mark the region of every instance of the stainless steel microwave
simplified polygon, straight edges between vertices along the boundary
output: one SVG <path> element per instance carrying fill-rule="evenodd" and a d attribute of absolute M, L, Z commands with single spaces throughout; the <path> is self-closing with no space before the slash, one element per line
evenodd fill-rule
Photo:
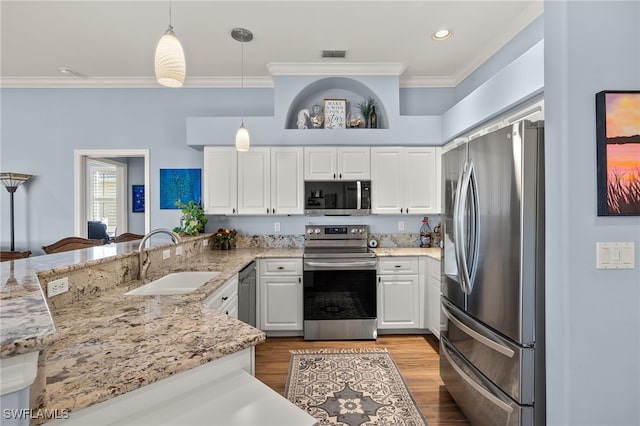
<path fill-rule="evenodd" d="M 305 181 L 305 207 L 304 211 L 306 215 L 367 215 L 371 213 L 371 181 Z"/>

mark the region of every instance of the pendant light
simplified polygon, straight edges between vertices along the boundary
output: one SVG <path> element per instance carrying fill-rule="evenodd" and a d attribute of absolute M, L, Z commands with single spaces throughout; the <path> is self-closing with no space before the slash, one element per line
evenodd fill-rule
<path fill-rule="evenodd" d="M 171 0 L 169 6 L 169 26 L 159 41 L 156 48 L 155 55 L 155 73 L 158 83 L 167 87 L 179 87 L 183 86 L 186 72 L 186 68 L 184 52 L 181 44 L 174 32 L 171 22 Z"/>
<path fill-rule="evenodd" d="M 236 134 L 235 144 L 237 151 L 249 151 L 250 139 L 248 131 L 244 125 L 244 86 L 243 82 L 244 76 L 244 54 L 243 52 L 244 42 L 250 42 L 253 38 L 253 34 L 249 30 L 242 28 L 236 28 L 231 31 L 232 38 L 241 42 L 241 91 L 242 97 L 241 102 L 242 106 L 241 125 Z"/>

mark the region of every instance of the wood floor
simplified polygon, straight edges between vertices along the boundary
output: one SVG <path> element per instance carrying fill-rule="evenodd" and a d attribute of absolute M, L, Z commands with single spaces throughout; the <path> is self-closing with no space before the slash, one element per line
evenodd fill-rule
<path fill-rule="evenodd" d="M 439 358 L 438 341 L 433 335 L 384 335 L 378 337 L 376 341 L 305 341 L 300 337 L 283 337 L 271 338 L 256 347 L 256 363 L 255 374 L 257 378 L 282 395 L 284 394 L 290 359 L 289 350 L 302 349 L 335 348 L 362 348 L 369 347 L 386 348 L 398 366 L 415 400 L 431 426 L 471 426 L 450 396 L 439 376 Z"/>

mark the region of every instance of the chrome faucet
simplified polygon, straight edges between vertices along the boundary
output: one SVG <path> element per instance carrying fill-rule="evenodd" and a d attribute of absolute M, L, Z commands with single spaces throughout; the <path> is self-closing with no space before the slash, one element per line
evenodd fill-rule
<path fill-rule="evenodd" d="M 165 234 L 170 236 L 174 244 L 178 244 L 182 242 L 181 236 L 169 229 L 160 228 L 151 231 L 144 236 L 140 242 L 138 249 L 139 257 L 139 273 L 138 278 L 141 280 L 147 279 L 146 278 L 147 271 L 150 265 L 149 257 L 148 252 L 144 250 L 145 244 L 148 239 L 154 235 L 159 234 Z"/>

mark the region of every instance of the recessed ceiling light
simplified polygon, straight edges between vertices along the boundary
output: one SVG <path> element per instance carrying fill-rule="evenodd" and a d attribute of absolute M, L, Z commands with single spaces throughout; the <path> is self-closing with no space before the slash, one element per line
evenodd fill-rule
<path fill-rule="evenodd" d="M 71 69 L 64 67 L 59 67 L 59 72 L 65 76 L 81 76 L 79 73 Z"/>
<path fill-rule="evenodd" d="M 445 29 L 441 29 L 432 34 L 432 39 L 439 41 L 447 39 L 451 37 L 453 32 L 451 30 Z"/>

